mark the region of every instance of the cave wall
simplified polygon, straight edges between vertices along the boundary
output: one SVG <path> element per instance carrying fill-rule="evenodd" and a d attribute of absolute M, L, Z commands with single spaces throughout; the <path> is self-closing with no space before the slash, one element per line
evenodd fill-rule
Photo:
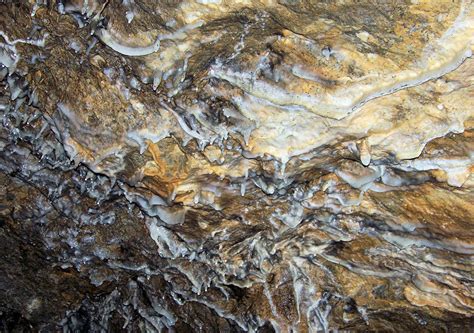
<path fill-rule="evenodd" d="M 62 1 L 0 1 L 0 329 L 6 332 L 195 332 L 326 332 L 330 331 L 467 332 L 473 330 L 474 171 L 474 2 L 470 0 L 383 1 L 241 0 L 80 0 Z"/>

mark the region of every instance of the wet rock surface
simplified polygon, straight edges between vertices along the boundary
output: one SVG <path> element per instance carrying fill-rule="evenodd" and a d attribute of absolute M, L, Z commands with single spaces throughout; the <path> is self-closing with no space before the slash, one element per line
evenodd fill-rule
<path fill-rule="evenodd" d="M 468 332 L 473 329 L 474 180 L 473 176 L 474 126 L 474 3 L 470 1 L 249 1 L 211 0 L 37 1 L 0 4 L 0 328 L 6 332 L 44 331 L 133 332 L 272 332 L 375 331 Z"/>

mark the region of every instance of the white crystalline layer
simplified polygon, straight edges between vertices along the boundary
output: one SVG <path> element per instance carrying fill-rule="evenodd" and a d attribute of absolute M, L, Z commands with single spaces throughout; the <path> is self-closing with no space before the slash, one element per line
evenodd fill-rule
<path fill-rule="evenodd" d="M 157 52 L 160 48 L 160 40 L 158 39 L 152 44 L 148 46 L 144 47 L 132 47 L 121 44 L 105 29 L 101 29 L 96 32 L 97 35 L 102 42 L 114 50 L 124 55 L 131 56 L 143 56 L 151 54 Z"/>
<path fill-rule="evenodd" d="M 471 158 L 465 157 L 467 158 L 451 159 L 436 158 L 430 159 L 419 159 L 406 161 L 401 165 L 402 169 L 407 170 L 416 170 L 418 171 L 435 170 L 437 169 L 445 171 L 447 175 L 447 180 L 448 184 L 457 187 L 461 187 L 471 174 L 470 169 L 474 164 L 474 160 Z"/>
<path fill-rule="evenodd" d="M 0 63 L 2 64 L 9 69 L 10 72 L 14 72 L 14 70 L 18 61 L 18 56 L 14 52 L 9 50 L 6 48 L 2 47 L 2 45 L 0 45 Z"/>
<path fill-rule="evenodd" d="M 128 132 L 127 137 L 137 143 L 140 147 L 140 153 L 143 154 L 149 145 L 145 142 L 148 140 L 154 143 L 156 143 L 169 136 L 170 134 L 169 130 L 159 131 L 155 132 L 145 128 L 140 130 L 132 131 Z"/>
<path fill-rule="evenodd" d="M 348 81 L 333 90 L 316 94 L 300 94 L 288 91 L 273 82 L 257 79 L 254 73 L 237 71 L 231 67 L 225 67 L 219 62 L 210 69 L 209 75 L 226 80 L 245 91 L 243 97 L 230 96 L 240 110 L 238 117 L 229 119 L 238 120 L 238 126 L 225 129 L 232 133 L 241 133 L 247 145 L 246 149 L 252 155 L 258 156 L 269 155 L 283 162 L 293 157 L 307 153 L 316 148 L 333 142 L 343 135 L 362 138 L 373 132 L 358 148 L 360 160 L 366 167 L 381 152 L 394 153 L 399 160 L 418 157 L 427 142 L 446 133 L 463 131 L 462 123 L 472 112 L 467 109 L 460 112 L 457 122 L 452 119 L 438 123 L 423 109 L 416 116 L 419 120 L 410 120 L 399 131 L 394 124 L 388 130 L 384 129 L 397 110 L 380 109 L 380 111 L 367 105 L 380 102 L 382 96 L 422 83 L 456 69 L 466 57 L 471 57 L 474 31 L 473 4 L 464 1 L 461 11 L 453 25 L 438 41 L 428 45 L 420 60 L 397 73 L 371 73 L 352 82 Z M 153 71 L 153 89 L 157 89 L 160 84 L 179 72 L 182 66 L 177 64 L 186 59 L 185 54 L 192 52 L 193 48 L 200 44 L 202 36 L 197 32 L 193 35 L 189 32 L 204 23 L 199 19 L 192 19 L 188 24 L 172 33 L 158 36 L 157 40 L 174 39 L 180 40 L 179 45 L 171 45 L 159 50 L 160 54 L 147 59 L 147 64 Z M 223 135 L 210 133 L 202 123 L 203 119 L 198 119 L 202 128 L 191 128 L 176 111 L 170 110 L 183 130 L 191 138 L 196 139 L 201 149 Z M 299 64 L 283 65 L 289 73 L 282 80 L 291 80 L 296 77 L 317 86 L 324 86 L 325 80 L 310 69 Z M 217 6 L 210 0 L 205 3 L 183 2 L 180 7 L 182 11 L 197 9 L 202 10 L 197 16 L 227 10 L 226 3 Z M 344 50 L 333 51 L 335 58 L 344 59 Z M 404 134 L 414 131 L 417 125 L 423 126 L 416 135 L 409 136 Z M 137 139 L 143 152 L 146 146 L 142 140 Z M 173 95 L 180 91 L 179 83 L 173 91 Z M 234 112 L 225 110 L 226 117 Z M 108 29 L 98 33 L 109 34 Z M 110 36 L 112 44 L 118 42 Z M 238 6 L 248 3 L 243 0 Z M 195 112 L 190 109 L 184 112 Z M 351 113 L 355 108 L 359 111 Z"/>
<path fill-rule="evenodd" d="M 223 1 L 221 0 L 196 0 L 197 3 L 206 5 L 209 4 L 219 4 Z"/>
<path fill-rule="evenodd" d="M 71 110 L 66 104 L 62 103 L 58 103 L 57 105 L 58 109 L 68 120 L 73 126 L 74 128 L 83 130 L 84 126 L 82 125 L 82 121 L 76 114 L 76 113 Z"/>
<path fill-rule="evenodd" d="M 240 113 L 234 119 L 244 118 L 238 121 L 246 125 L 250 134 L 246 140 L 246 149 L 254 155 L 261 156 L 268 154 L 282 161 L 311 151 L 316 148 L 333 143 L 342 137 L 366 137 L 358 147 L 361 162 L 367 165 L 382 152 L 390 152 L 396 155 L 398 159 L 410 159 L 419 156 L 426 144 L 433 139 L 443 136 L 451 132 L 463 132 L 463 122 L 474 114 L 474 110 L 468 100 L 465 108 L 452 112 L 440 111 L 435 107 L 423 105 L 414 100 L 409 104 L 404 105 L 410 112 L 398 123 L 393 121 L 398 115 L 397 103 L 398 99 L 407 100 L 408 92 L 402 91 L 397 93 L 397 98 L 384 97 L 368 103 L 358 112 L 352 114 L 341 120 L 333 120 L 322 117 L 298 107 L 280 107 L 263 99 L 257 98 L 249 94 L 244 94 L 240 96 L 228 96 L 238 108 Z M 468 60 L 460 70 L 472 71 L 472 60 Z M 216 89 L 212 91 L 219 96 L 227 97 L 225 92 Z M 450 109 L 452 103 L 447 99 L 445 103 Z M 235 112 L 227 110 L 227 114 L 232 117 Z"/>
<path fill-rule="evenodd" d="M 367 184 L 371 183 L 380 177 L 384 174 L 384 167 L 382 166 L 380 167 L 370 167 L 365 169 L 363 174 L 354 173 L 347 170 L 342 170 L 340 169 L 336 170 L 336 174 L 342 179 L 350 185 L 355 188 L 360 188 Z"/>
<path fill-rule="evenodd" d="M 169 206 L 167 202 L 164 199 L 157 195 L 152 194 L 146 195 L 142 195 L 137 193 L 133 193 L 129 187 L 124 184 L 121 185 L 124 190 L 124 194 L 129 202 L 133 202 L 139 205 L 148 216 L 153 217 L 159 217 L 159 219 L 167 224 L 171 225 L 175 225 L 184 223 L 186 212 L 186 208 L 178 206 Z"/>
<path fill-rule="evenodd" d="M 213 66 L 210 71 L 210 76 L 225 80 L 254 96 L 267 100 L 279 106 L 300 106 L 316 114 L 333 119 L 341 119 L 371 100 L 406 88 L 415 86 L 448 73 L 459 67 L 466 58 L 471 57 L 474 32 L 474 12 L 472 3 L 459 16 L 456 22 L 440 41 L 426 48 L 435 48 L 436 52 L 425 54 L 424 58 L 410 68 L 396 73 L 381 74 L 374 80 L 361 78 L 355 83 L 345 83 L 342 88 L 330 93 L 326 93 L 318 95 L 303 93 L 290 92 L 274 84 L 261 80 L 256 79 L 251 73 L 242 72 L 220 65 Z M 293 73 L 310 81 L 319 81 L 317 77 L 308 74 L 296 66 L 291 68 Z"/>
<path fill-rule="evenodd" d="M 158 217 L 163 221 L 168 224 L 172 225 L 179 224 L 183 224 L 185 220 L 186 209 L 182 208 L 174 208 L 176 209 L 165 207 L 158 207 L 156 208 Z"/>
<path fill-rule="evenodd" d="M 154 43 L 148 46 L 140 47 L 133 47 L 121 44 L 109 31 L 105 29 L 101 29 L 96 32 L 97 35 L 102 42 L 117 52 L 127 56 L 144 56 L 152 54 L 160 50 L 160 44 L 162 40 L 179 40 L 185 38 L 187 32 L 193 29 L 200 27 L 203 23 L 202 21 L 198 21 L 198 22 L 185 26 L 172 33 L 168 34 L 162 34 L 157 37 Z"/>
<path fill-rule="evenodd" d="M 296 227 L 302 222 L 303 218 L 303 207 L 298 202 L 294 202 L 290 208 L 288 212 L 281 214 L 275 214 L 276 219 L 277 218 L 290 228 L 294 228 Z"/>
<path fill-rule="evenodd" d="M 16 66 L 20 58 L 19 54 L 17 52 L 16 48 L 16 44 L 22 43 L 23 44 L 27 44 L 39 47 L 44 47 L 46 43 L 46 39 L 49 37 L 49 33 L 45 33 L 42 38 L 37 40 L 27 39 L 20 39 L 12 40 L 2 31 L 0 31 L 0 36 L 4 39 L 5 43 L 0 42 L 0 63 L 7 67 L 10 75 L 14 73 L 16 69 Z"/>
<path fill-rule="evenodd" d="M 185 256 L 190 254 L 188 249 L 184 242 L 178 241 L 177 237 L 174 233 L 162 226 L 158 226 L 155 221 L 150 221 L 148 225 L 150 236 L 155 242 L 158 246 L 158 250 L 163 257 L 167 257 L 176 258 Z"/>
<path fill-rule="evenodd" d="M 299 155 L 312 149 L 304 143 L 306 138 L 319 137 L 321 142 L 325 142 L 321 135 L 326 129 L 326 124 L 321 121 L 319 117 L 304 110 L 281 109 L 263 100 L 254 97 L 250 95 L 245 95 L 242 97 L 235 97 L 234 102 L 238 107 L 243 116 L 255 123 L 255 129 L 250 132 L 249 141 L 249 149 L 254 153 L 258 155 L 267 153 L 276 157 L 281 160 L 288 160 L 289 157 Z M 255 141 L 251 139 L 256 137 Z"/>
<path fill-rule="evenodd" d="M 464 254 L 474 254 L 474 244 L 464 242 L 460 240 L 452 241 L 454 240 L 431 240 L 423 238 L 409 237 L 403 237 L 390 232 L 383 234 L 384 239 L 399 246 L 404 248 L 412 246 L 433 248 L 438 249 L 442 249 Z"/>
<path fill-rule="evenodd" d="M 186 123 L 182 117 L 181 117 L 174 111 L 170 108 L 167 108 L 176 118 L 180 126 L 183 130 L 185 132 L 192 137 L 197 139 L 201 141 L 206 141 L 206 138 L 205 138 L 199 133 L 195 130 L 190 128 L 189 127 Z"/>

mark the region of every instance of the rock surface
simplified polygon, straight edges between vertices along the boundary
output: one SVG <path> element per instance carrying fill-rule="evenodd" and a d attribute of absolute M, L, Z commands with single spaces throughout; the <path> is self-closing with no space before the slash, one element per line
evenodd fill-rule
<path fill-rule="evenodd" d="M 128 332 L 325 332 L 330 330 L 412 332 L 468 332 L 474 328 L 474 58 L 474 0 L 315 1 L 307 0 L 89 0 L 29 1 L 0 4 L 0 317 L 1 331 Z"/>

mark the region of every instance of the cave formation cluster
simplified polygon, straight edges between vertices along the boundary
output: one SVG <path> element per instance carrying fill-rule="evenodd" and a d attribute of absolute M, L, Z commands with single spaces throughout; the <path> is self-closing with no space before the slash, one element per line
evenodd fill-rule
<path fill-rule="evenodd" d="M 468 332 L 474 329 L 474 58 L 474 0 L 26 0 L 0 2 L 0 332 L 368 332 Z"/>

